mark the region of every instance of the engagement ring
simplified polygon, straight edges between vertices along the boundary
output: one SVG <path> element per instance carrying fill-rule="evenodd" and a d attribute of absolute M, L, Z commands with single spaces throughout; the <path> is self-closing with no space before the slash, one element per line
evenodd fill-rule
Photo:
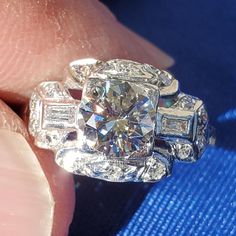
<path fill-rule="evenodd" d="M 62 82 L 54 81 L 43 82 L 34 89 L 30 101 L 30 108 L 29 129 L 30 133 L 35 139 L 35 143 L 39 148 L 54 150 L 56 163 L 67 171 L 77 174 L 110 181 L 118 182 L 137 181 L 150 182 L 157 181 L 171 174 L 172 164 L 176 161 L 194 162 L 201 156 L 208 144 L 214 144 L 214 137 L 212 133 L 212 128 L 209 124 L 206 108 L 200 99 L 186 94 L 179 90 L 179 83 L 171 74 L 166 71 L 158 69 L 151 65 L 127 60 L 115 59 L 104 62 L 93 59 L 83 59 L 72 62 L 69 66 L 67 74 Z"/>

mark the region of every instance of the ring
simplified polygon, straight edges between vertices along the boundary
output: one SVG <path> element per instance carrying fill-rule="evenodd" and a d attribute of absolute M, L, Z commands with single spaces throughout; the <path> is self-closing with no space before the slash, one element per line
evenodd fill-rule
<path fill-rule="evenodd" d="M 206 108 L 200 99 L 183 93 L 179 89 L 179 83 L 169 72 L 158 69 L 151 65 L 128 60 L 116 59 L 103 62 L 95 59 L 82 59 L 70 63 L 63 81 L 50 81 L 44 82 L 37 86 L 32 93 L 29 106 L 29 132 L 34 137 L 35 143 L 38 147 L 54 151 L 56 163 L 67 171 L 77 174 L 114 182 L 155 182 L 171 174 L 172 166 L 175 161 L 193 162 L 199 159 L 208 144 L 214 144 L 215 139 L 213 133 L 213 129 L 209 124 Z"/>

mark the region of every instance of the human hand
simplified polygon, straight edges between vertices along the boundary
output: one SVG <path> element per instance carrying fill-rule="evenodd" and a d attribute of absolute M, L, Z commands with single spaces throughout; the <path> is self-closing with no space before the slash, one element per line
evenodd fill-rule
<path fill-rule="evenodd" d="M 42 0 L 38 1 L 24 0 L 1 0 L 0 5 L 1 28 L 0 51 L 0 99 L 0 135 L 1 199 L 0 204 L 1 210 L 0 235 L 22 235 L 26 236 L 67 235 L 69 225 L 72 219 L 74 203 L 73 177 L 55 165 L 52 153 L 35 147 L 28 133 L 26 124 L 21 120 L 21 110 L 27 103 L 32 89 L 41 82 L 47 80 L 58 80 L 62 79 L 63 70 L 70 61 L 81 58 L 92 57 L 104 60 L 115 58 L 125 58 L 152 64 L 160 68 L 167 68 L 173 64 L 173 60 L 159 49 L 155 47 L 120 24 L 114 17 L 100 2 L 93 0 Z"/>

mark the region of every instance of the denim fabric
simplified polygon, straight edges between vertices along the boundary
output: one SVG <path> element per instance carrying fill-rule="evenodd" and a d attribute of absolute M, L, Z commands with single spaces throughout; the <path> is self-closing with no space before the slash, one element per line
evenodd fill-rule
<path fill-rule="evenodd" d="M 126 235 L 154 235 L 173 236 L 192 235 L 223 236 L 236 235 L 236 0 L 230 0 L 137 0 L 133 1 L 121 0 L 104 0 L 120 21 L 164 50 L 174 57 L 176 63 L 170 70 L 180 82 L 183 91 L 203 99 L 207 107 L 212 124 L 216 127 L 217 135 L 217 142 L 215 147 L 209 147 L 200 161 L 193 164 L 176 163 L 171 177 L 154 185 L 146 184 L 112 184 L 86 178 L 77 177 L 79 184 L 77 190 L 77 201 L 75 214 L 70 233 L 71 236 L 83 235 L 87 236 Z"/>

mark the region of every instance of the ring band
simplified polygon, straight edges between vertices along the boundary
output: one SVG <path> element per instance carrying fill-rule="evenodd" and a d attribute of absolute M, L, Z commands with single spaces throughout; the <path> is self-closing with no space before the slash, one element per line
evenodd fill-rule
<path fill-rule="evenodd" d="M 110 181 L 119 182 L 133 181 L 138 182 L 150 182 L 157 181 L 170 174 L 174 160 L 193 162 L 199 159 L 208 144 L 214 144 L 213 128 L 209 125 L 207 112 L 203 103 L 200 99 L 180 92 L 179 83 L 170 73 L 156 68 L 150 65 L 127 60 L 117 59 L 104 62 L 93 59 L 82 59 L 70 63 L 65 79 L 61 82 L 53 81 L 43 82 L 34 89 L 30 101 L 30 108 L 29 131 L 35 139 L 35 144 L 39 147 L 55 151 L 55 159 L 57 164 L 68 171 L 77 174 Z"/>

